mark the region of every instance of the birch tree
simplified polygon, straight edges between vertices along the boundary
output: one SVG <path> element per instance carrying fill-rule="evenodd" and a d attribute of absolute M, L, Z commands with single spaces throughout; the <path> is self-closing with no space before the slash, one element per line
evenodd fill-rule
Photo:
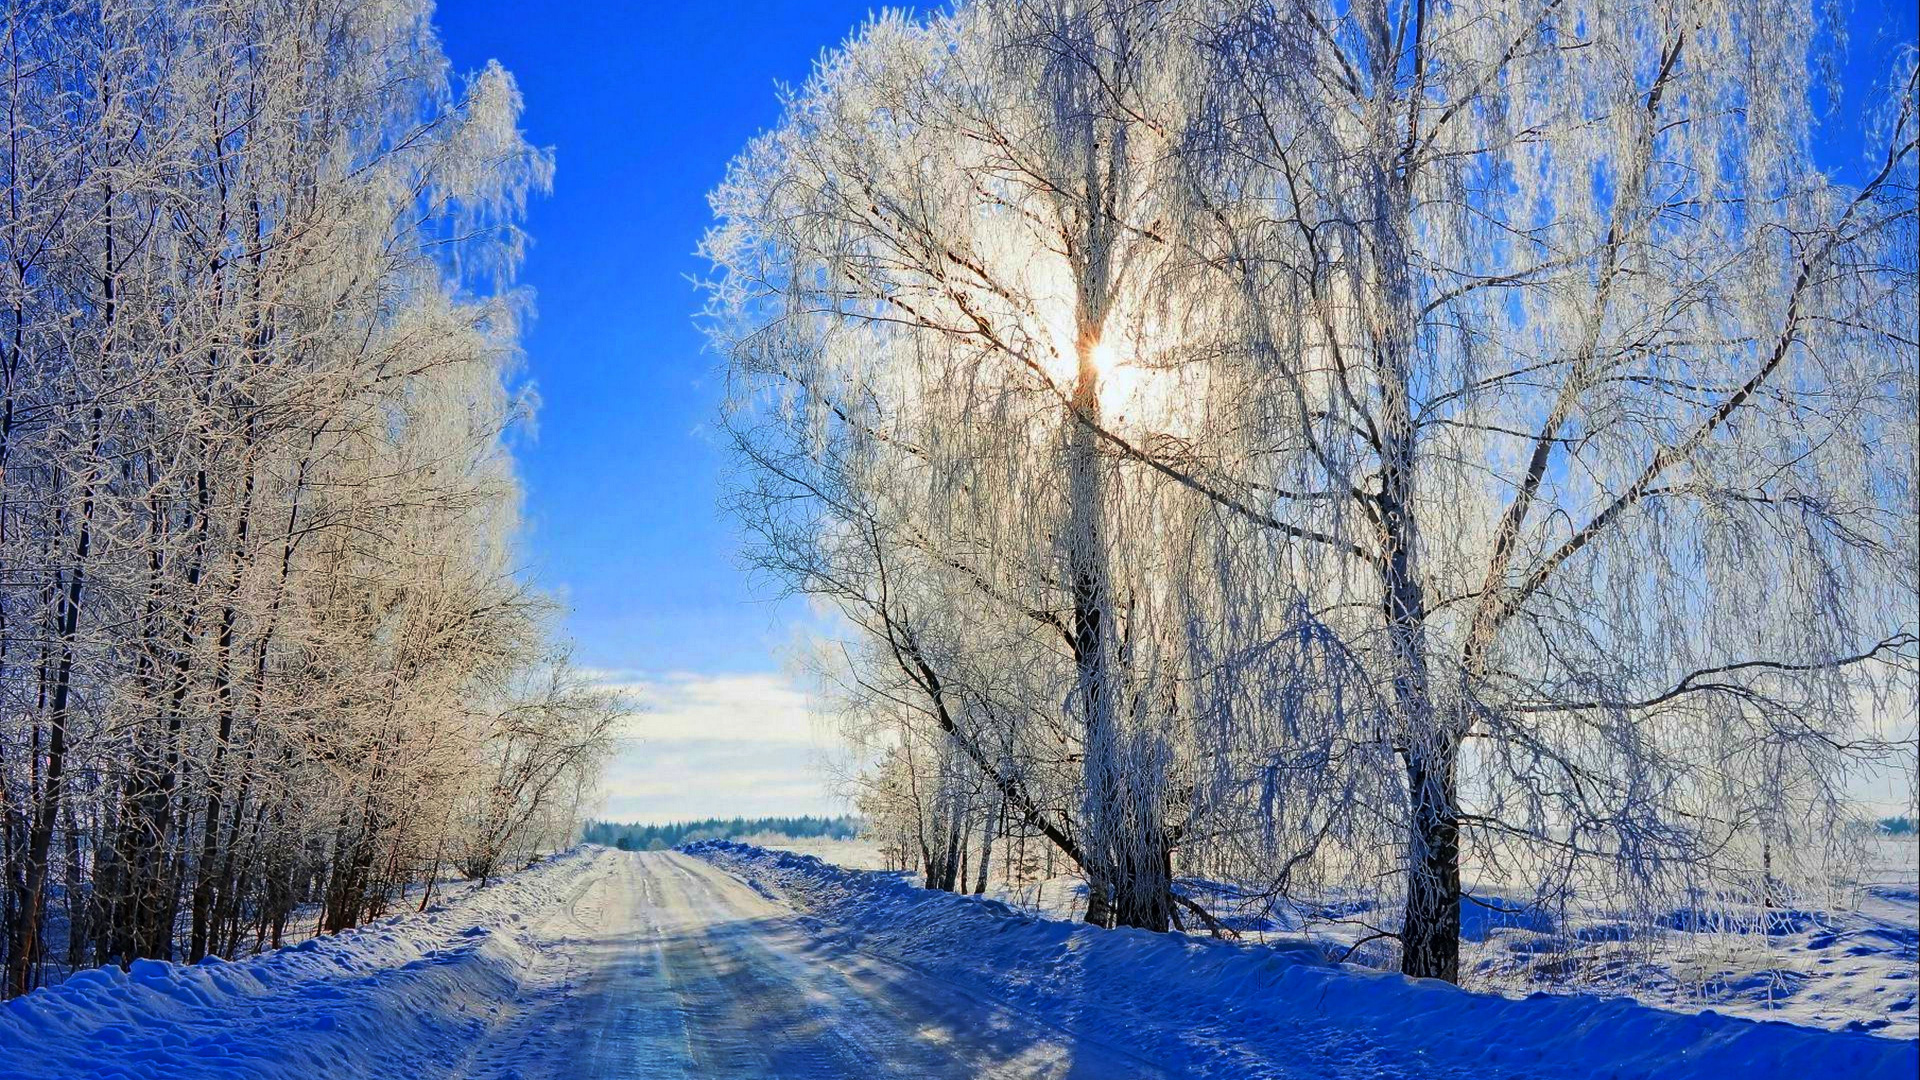
<path fill-rule="evenodd" d="M 384 907 L 468 821 L 452 813 L 476 772 L 494 767 L 515 737 L 542 744 L 539 791 L 514 794 L 522 818 L 564 783 L 590 783 L 604 734 L 559 697 L 520 694 L 516 680 L 552 666 L 550 605 L 515 578 L 517 488 L 502 438 L 527 407 L 508 391 L 520 299 L 511 290 L 524 199 L 549 181 L 551 160 L 520 135 L 518 90 L 498 66 L 455 79 L 420 4 L 187 4 L 11 7 L 5 24 L 4 318 L 0 423 L 0 748 L 8 994 L 90 962 L 226 953 L 279 941 L 297 904 L 321 903 L 324 929 L 348 927 Z M 45 934 L 51 906 L 64 908 L 69 934 L 57 953 Z"/>
<path fill-rule="evenodd" d="M 1325 564 L 1311 588 L 1319 604 L 1378 616 L 1338 623 L 1392 690 L 1391 742 L 1405 769 L 1408 798 L 1403 966 L 1407 973 L 1457 979 L 1463 844 L 1486 864 L 1510 861 L 1543 885 L 1586 871 L 1602 894 L 1631 894 L 1741 865 L 1759 844 L 1798 845 L 1833 831 L 1848 765 L 1900 752 L 1860 726 L 1861 683 L 1913 659 L 1912 348 L 1914 90 L 1911 61 L 1895 78 L 1864 184 L 1835 185 L 1808 165 L 1814 13 L 1802 5 L 1437 7 L 1415 2 L 1334 13 L 1285 6 L 1222 23 L 1210 38 L 1225 55 L 1213 86 L 1225 124 L 1196 161 L 1197 219 L 1215 223 L 1210 254 L 1237 289 L 1260 397 L 1294 405 L 1270 433 L 1277 467 L 1341 502 L 1293 502 L 1291 519 L 1354 545 L 1358 568 Z"/>
<path fill-rule="evenodd" d="M 883 16 L 830 56 L 714 194 L 712 325 L 731 362 L 742 510 L 762 565 L 788 586 L 831 599 L 869 646 L 849 652 L 848 681 L 936 718 L 935 726 L 988 758 L 986 730 L 1053 731 L 1070 800 L 1035 798 L 1035 743 L 982 770 L 1060 812 L 1056 831 L 1090 880 L 1090 920 L 1166 929 L 1174 860 L 1232 860 L 1280 888 L 1397 876 L 1399 962 L 1408 974 L 1458 979 L 1463 867 L 1489 882 L 1525 881 L 1540 901 L 1583 895 L 1640 904 L 1662 890 L 1752 881 L 1756 857 L 1835 834 L 1849 774 L 1912 749 L 1873 724 L 1873 698 L 1896 703 L 1914 660 L 1914 86 L 1910 59 L 1871 109 L 1874 157 L 1860 183 L 1830 181 L 1809 165 L 1820 34 L 1811 8 L 1777 5 L 1432 4 L 973 3 L 925 20 Z"/>

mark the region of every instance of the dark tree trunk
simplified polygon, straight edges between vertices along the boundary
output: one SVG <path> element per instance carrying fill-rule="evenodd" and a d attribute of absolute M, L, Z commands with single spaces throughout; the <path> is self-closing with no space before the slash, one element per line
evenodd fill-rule
<path fill-rule="evenodd" d="M 1112 918 L 1115 925 L 1165 932 L 1172 926 L 1174 905 L 1171 887 L 1170 850 L 1161 831 L 1140 830 L 1141 840 L 1122 854 L 1120 879 L 1127 886 L 1115 889 Z"/>
<path fill-rule="evenodd" d="M 1409 976 L 1459 981 L 1461 884 L 1459 861 L 1459 830 L 1452 751 L 1444 750 L 1435 753 L 1411 753 L 1406 760 L 1412 811 L 1406 910 L 1400 935 L 1403 973 Z"/>
<path fill-rule="evenodd" d="M 980 856 L 973 891 L 974 895 L 983 895 L 987 888 L 993 842 L 1000 820 L 1003 802 L 997 800 L 990 807 L 981 838 Z"/>
<path fill-rule="evenodd" d="M 84 584 L 84 567 L 89 551 L 93 501 L 90 481 L 84 498 L 75 565 L 69 577 L 57 615 L 57 630 L 60 642 L 59 658 L 54 672 L 49 705 L 46 765 L 29 835 L 13 951 L 10 955 L 7 986 L 10 997 L 23 994 L 32 988 L 34 968 L 38 955 L 51 846 L 64 780 L 66 732 L 74 662 L 74 639 Z M 95 425 L 101 421 L 101 409 L 94 409 Z"/>
<path fill-rule="evenodd" d="M 230 600 L 224 610 L 216 640 L 215 687 L 218 721 L 213 760 L 208 771 L 201 853 L 196 864 L 196 879 L 192 900 L 192 920 L 188 961 L 197 962 L 207 951 L 216 886 L 216 869 L 220 847 L 224 768 L 235 716 L 232 671 L 233 639 L 238 616 L 237 598 L 241 588 L 245 564 L 255 478 L 250 464 L 245 471 L 228 581 Z M 252 421 L 248 420 L 248 446 L 252 441 Z"/>
<path fill-rule="evenodd" d="M 1087 907 L 1082 919 L 1085 923 L 1103 928 L 1111 928 L 1115 925 L 1110 895 L 1110 885 L 1089 875 L 1087 883 L 1088 897 Z"/>
<path fill-rule="evenodd" d="M 943 891 L 954 892 L 961 859 L 959 851 L 962 831 L 962 822 L 957 799 L 950 806 L 947 835 L 941 862 L 941 873 L 939 882 L 936 887 Z"/>
<path fill-rule="evenodd" d="M 64 785 L 66 738 L 75 659 L 75 641 L 85 580 L 85 570 L 90 552 L 96 470 L 90 473 L 83 492 L 74 564 L 61 593 L 55 619 L 59 648 L 48 700 L 46 766 L 29 834 L 14 941 L 15 947 L 9 958 L 7 989 L 10 997 L 26 993 L 32 986 L 34 966 L 38 958 L 52 840 Z M 92 412 L 93 428 L 90 455 L 97 462 L 104 412 L 97 405 Z"/>

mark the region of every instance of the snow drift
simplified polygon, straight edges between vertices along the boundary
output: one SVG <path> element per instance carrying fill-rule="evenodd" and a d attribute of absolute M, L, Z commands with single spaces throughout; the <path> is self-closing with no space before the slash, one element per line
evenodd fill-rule
<path fill-rule="evenodd" d="M 266 955 L 230 963 L 213 960 L 191 965 L 141 959 L 124 972 L 114 965 L 90 970 L 0 1006 L 0 1077 L 9 1080 L 254 1077 L 305 1080 L 318 1076 L 460 1075 L 462 1062 L 479 1049 L 513 997 L 532 954 L 523 932 L 526 911 L 552 907 L 581 886 L 592 860 L 578 850 L 426 913 L 396 915 L 332 937 L 310 939 Z"/>
<path fill-rule="evenodd" d="M 1813 1076 L 1911 1080 L 1920 1070 L 1920 1042 L 1703 1013 L 1677 1014 L 1623 999 L 1539 994 L 1519 999 L 1466 992 L 1448 984 L 1336 965 L 1307 944 L 1250 946 L 1182 935 L 1100 929 L 1027 915 L 996 901 L 920 889 L 893 874 L 840 869 L 815 858 L 711 840 L 682 849 L 728 869 L 763 891 L 777 891 L 802 911 L 813 931 L 961 986 L 990 987 L 1000 1000 L 1071 1029 L 1088 1030 L 1158 1060 L 1189 1062 L 1194 1075 L 1249 1075 L 1267 1072 L 1265 1064 L 1296 1058 L 1313 1074 L 1368 1076 L 1410 1068 L 1427 1076 L 1699 1079 L 1800 1080 Z"/>

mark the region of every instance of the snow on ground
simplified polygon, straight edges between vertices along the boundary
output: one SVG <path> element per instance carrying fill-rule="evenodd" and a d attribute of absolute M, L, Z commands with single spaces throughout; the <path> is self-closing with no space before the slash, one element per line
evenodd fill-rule
<path fill-rule="evenodd" d="M 1177 1076 L 1389 1076 L 1683 1078 L 1836 1076 L 1911 1079 L 1920 1067 L 1920 1045 L 1910 1041 L 1729 1017 L 1710 1010 L 1683 1016 L 1617 998 L 1537 994 L 1518 1000 L 1329 963 L 1319 948 L 1305 943 L 1246 945 L 1128 930 L 1105 931 L 1030 915 L 993 900 L 928 892 L 893 874 L 846 871 L 811 858 L 718 841 L 688 848 L 802 910 L 816 934 L 956 985 L 989 988 L 1009 1005 L 1067 1031 L 1094 1032 L 1150 1061 L 1179 1062 Z"/>
<path fill-rule="evenodd" d="M 149 960 L 135 961 L 128 973 L 113 965 L 75 973 L 64 982 L 0 1005 L 0 1079 L 33 1080 L 60 1078 L 196 1077 L 457 1076 L 503 1020 L 539 945 L 526 914 L 562 908 L 589 878 L 594 859 L 578 851 L 421 913 L 399 914 L 337 936 L 310 939 L 266 955 L 232 963 L 213 960 L 190 966 Z"/>
<path fill-rule="evenodd" d="M 864 839 L 840 839 L 828 837 L 799 838 L 777 834 L 737 837 L 738 842 L 758 847 L 816 857 L 828 863 L 855 870 L 886 870 L 886 860 L 878 844 Z"/>
<path fill-rule="evenodd" d="M 193 967 L 156 963 L 83 975 L 0 1007 L 0 1077 L 30 1080 L 76 1077 L 256 1078 L 319 1077 L 491 1080 L 744 1077 L 813 1080 L 879 1078 L 1182 1077 L 1093 1035 L 1070 1033 L 997 1001 L 992 987 L 960 987 L 821 937 L 789 907 L 707 863 L 672 852 L 632 853 L 595 849 L 562 859 L 426 916 L 407 916 L 255 960 Z"/>
<path fill-rule="evenodd" d="M 1920 1064 L 1914 1041 L 1701 1014 L 1686 1016 L 1592 996 L 1506 998 L 1331 965 L 1311 943 L 1235 944 L 1194 937 L 1096 929 L 1021 913 L 999 902 L 918 890 L 897 874 L 841 870 L 810 857 L 715 841 L 688 853 L 581 850 L 435 907 L 243 961 L 189 966 L 155 962 L 94 970 L 0 1006 L 0 1080 L 370 1077 L 442 1080 L 759 1077 L 802 1080 L 848 1077 L 1313 1078 L 1679 1078 L 1913 1077 Z"/>
<path fill-rule="evenodd" d="M 322 935 L 320 924 L 324 906 L 319 902 L 296 905 L 283 931 L 282 946 L 291 946 Z M 483 889 L 479 879 L 468 879 L 449 866 L 435 879 L 430 907 L 445 907 Z M 68 907 L 60 882 L 50 885 L 51 901 L 47 915 L 45 940 L 64 943 L 68 936 Z M 409 882 L 402 885 L 388 907 L 386 915 L 395 915 L 418 910 L 424 886 L 422 882 Z M 43 978 L 46 985 L 57 985 L 75 973 L 66 966 L 60 949 L 44 959 Z M 235 960 L 248 959 L 274 950 L 274 945 L 244 933 L 238 943 L 238 951 L 227 958 Z M 175 941 L 185 940 L 191 924 L 191 911 L 184 909 L 176 914 Z M 557 852 L 542 852 L 541 859 L 552 857 Z M 496 873 L 491 880 L 499 881 L 502 874 Z"/>
<path fill-rule="evenodd" d="M 1616 911 L 1588 904 L 1540 910 L 1495 888 L 1475 889 L 1485 903 L 1463 903 L 1463 980 L 1469 987 L 1517 996 L 1535 992 L 1576 992 L 1628 998 L 1675 1011 L 1713 1010 L 1725 1014 L 1786 1021 L 1836 1030 L 1868 1031 L 1906 1040 L 1920 1038 L 1920 1010 L 1916 1010 L 1917 945 L 1920 941 L 1920 853 L 1911 837 L 1879 841 L 1860 880 L 1837 883 L 1825 902 L 1770 908 L 1732 904 L 1678 904 L 1629 921 Z M 1359 932 L 1329 916 L 1385 925 L 1393 914 L 1358 905 L 1320 905 L 1318 912 L 1295 909 L 1285 930 L 1298 929 L 1342 946 Z M 1370 959 L 1384 963 L 1388 950 L 1382 949 Z"/>
<path fill-rule="evenodd" d="M 1463 982 L 1469 988 L 1520 997 L 1533 993 L 1578 993 L 1627 998 L 1677 1012 L 1702 1011 L 1790 1022 L 1835 1030 L 1867 1031 L 1898 1039 L 1920 1039 L 1920 949 L 1920 848 L 1911 836 L 1879 840 L 1859 879 L 1834 890 L 1839 902 L 1827 907 L 1705 915 L 1681 906 L 1661 913 L 1650 932 L 1606 909 L 1534 910 L 1494 889 L 1470 889 L 1487 903 L 1463 902 Z M 1393 913 L 1364 900 L 1293 903 L 1241 896 L 1229 885 L 1184 879 L 1179 887 L 1249 941 L 1262 944 L 1309 942 L 1338 957 L 1368 934 L 1367 925 L 1391 925 Z M 1072 921 L 1086 909 L 1085 882 L 1074 875 L 1014 883 L 992 875 L 986 896 L 1033 915 Z M 771 838 L 758 846 L 810 855 L 849 869 L 880 869 L 884 865 L 876 846 L 860 840 L 813 842 Z M 1379 943 L 1352 952 L 1354 962 L 1384 969 L 1396 961 L 1389 944 Z"/>
<path fill-rule="evenodd" d="M 998 1001 L 992 987 L 967 987 L 907 968 L 818 933 L 787 904 L 710 864 L 675 852 L 607 853 L 600 858 L 601 876 L 576 907 L 572 931 L 554 940 L 541 975 L 531 980 L 497 1046 L 470 1076 L 494 1080 L 545 1078 L 764 1078 L 782 1080 L 1124 1077 L 1155 1080 L 1179 1076 L 1098 1038 L 1069 1033 Z"/>
<path fill-rule="evenodd" d="M 1595 993 L 1630 996 L 1664 1008 L 1687 1011 L 1709 1008 L 1733 1015 L 1784 1020 L 1835 1030 L 1868 1031 L 1908 1041 L 1920 1036 L 1920 1018 L 1916 1017 L 1916 943 L 1920 938 L 1914 888 L 1875 887 L 1850 910 L 1755 909 L 1727 919 L 1682 908 L 1663 913 L 1657 930 L 1630 932 L 1624 923 L 1597 912 L 1532 928 L 1500 928 L 1483 933 L 1467 952 L 1474 983 L 1511 993 L 1571 986 Z"/>
<path fill-rule="evenodd" d="M 1462 903 L 1463 984 L 1516 997 L 1532 993 L 1579 993 L 1626 998 L 1678 1012 L 1706 1010 L 1758 1019 L 1775 1019 L 1829 1029 L 1871 1032 L 1908 1040 L 1920 1037 L 1920 1017 L 1916 1017 L 1916 943 L 1920 941 L 1920 909 L 1913 884 L 1866 884 L 1836 904 L 1766 908 L 1729 903 L 1678 905 L 1630 919 L 1602 906 L 1530 907 L 1524 897 L 1481 889 Z M 1182 887 L 1256 942 L 1313 940 L 1337 955 L 1362 938 L 1368 925 L 1393 925 L 1395 913 L 1367 901 L 1280 905 L 1235 902 L 1229 889 L 1189 881 Z M 1390 942 L 1374 942 L 1352 953 L 1357 963 L 1386 968 L 1396 960 Z M 1054 888 L 1054 905 L 1085 901 Z"/>

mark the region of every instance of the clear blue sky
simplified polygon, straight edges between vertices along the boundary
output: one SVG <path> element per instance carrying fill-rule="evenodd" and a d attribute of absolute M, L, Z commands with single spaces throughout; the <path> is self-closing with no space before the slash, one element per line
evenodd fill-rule
<path fill-rule="evenodd" d="M 537 437 L 517 450 L 527 495 L 529 569 L 544 586 L 565 589 L 581 663 L 600 668 L 726 672 L 774 670 L 787 635 L 774 609 L 754 598 L 736 565 L 734 529 L 716 509 L 722 457 L 704 434 L 719 399 L 718 359 L 704 347 L 691 317 L 700 300 L 686 278 L 705 269 L 693 251 L 709 219 L 704 196 L 748 139 L 777 120 L 776 80 L 800 82 L 824 47 L 840 42 L 871 10 L 867 2 L 519 3 L 502 0 L 450 0 L 435 16 L 454 67 L 465 72 L 496 58 L 516 76 L 525 99 L 524 129 L 536 144 L 555 147 L 558 166 L 553 193 L 531 205 L 526 226 L 534 237 L 522 278 L 536 292 L 537 315 L 524 332 L 527 372 L 542 396 Z"/>
<path fill-rule="evenodd" d="M 543 397 L 536 438 L 517 448 L 526 494 L 528 570 L 541 585 L 564 592 L 579 663 L 623 674 L 646 709 L 610 776 L 609 818 L 666 820 L 705 816 L 838 810 L 816 765 L 826 743 L 808 725 L 803 695 L 779 676 L 780 657 L 804 608 L 757 599 L 737 565 L 734 527 L 718 510 L 722 456 L 707 435 L 721 393 L 717 358 L 705 350 L 692 316 L 701 299 L 686 278 L 706 269 L 693 251 L 710 218 L 704 197 L 748 139 L 778 118 L 776 81 L 800 82 L 822 50 L 842 41 L 873 8 L 851 0 L 657 3 L 449 0 L 435 18 L 455 68 L 469 72 L 496 58 L 517 77 L 526 102 L 523 125 L 532 141 L 556 148 L 558 166 L 554 192 L 531 205 L 526 226 L 534 237 L 522 278 L 537 293 L 537 315 L 525 330 L 526 372 Z M 1893 47 L 1914 40 L 1914 0 L 1855 0 L 1843 103 L 1816 146 L 1821 165 L 1855 179 L 1867 170 L 1857 121 L 1865 89 L 1886 74 Z"/>

